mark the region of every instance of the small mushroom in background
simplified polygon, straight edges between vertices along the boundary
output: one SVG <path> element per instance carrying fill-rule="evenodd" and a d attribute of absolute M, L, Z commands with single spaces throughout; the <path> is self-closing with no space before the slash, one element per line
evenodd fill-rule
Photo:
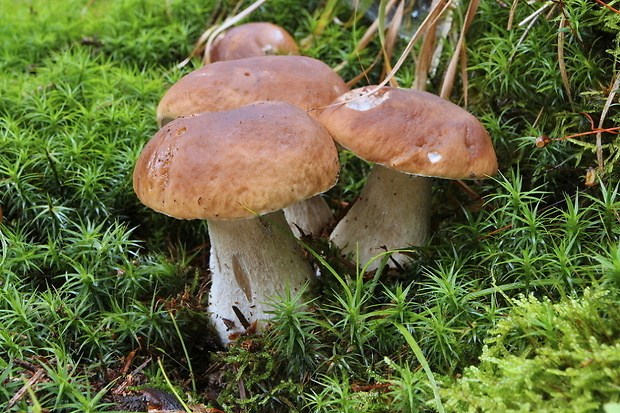
<path fill-rule="evenodd" d="M 272 23 L 266 22 L 254 22 L 240 25 L 229 29 L 219 35 L 214 41 L 209 50 L 205 52 L 205 64 L 221 61 L 233 60 L 251 57 L 273 55 L 300 55 L 299 50 L 294 38 L 283 28 Z"/>
<path fill-rule="evenodd" d="M 343 94 L 321 113 L 319 120 L 338 143 L 366 161 L 375 163 L 357 200 L 329 236 L 345 256 L 351 255 L 361 266 L 385 251 L 424 245 L 430 236 L 431 195 L 431 177 L 454 179 L 481 179 L 497 174 L 497 158 L 489 135 L 481 123 L 470 113 L 445 99 L 427 92 L 389 87 L 383 87 L 372 93 L 376 86 L 366 86 Z M 391 258 L 400 265 L 407 263 L 406 254 L 394 253 Z M 372 271 L 378 267 L 380 260 L 376 260 L 367 268 Z M 393 268 L 395 263 L 387 262 Z"/>
<path fill-rule="evenodd" d="M 211 243 L 210 262 L 212 277 L 209 312 L 222 343 L 229 343 L 229 335 L 241 333 L 256 321 L 268 318 L 266 311 L 271 309 L 268 302 L 277 295 L 284 295 L 288 288 L 293 294 L 314 277 L 314 272 L 285 220 L 282 208 L 326 191 L 335 184 L 340 168 L 335 143 L 324 128 L 304 111 L 288 103 L 276 101 L 262 101 L 231 110 L 205 113 L 176 119 L 158 131 L 141 152 L 134 171 L 134 189 L 140 200 L 152 209 L 180 219 L 207 219 Z"/>
<path fill-rule="evenodd" d="M 320 110 L 349 89 L 343 79 L 325 63 L 313 58 L 301 56 L 263 56 L 213 63 L 195 70 L 183 77 L 164 94 L 157 108 L 157 122 L 160 127 L 175 118 L 209 111 L 213 112 L 232 109 L 260 100 L 278 100 L 287 102 L 307 111 L 314 119 L 320 114 Z M 297 237 L 303 234 L 321 235 L 324 228 L 331 224 L 333 217 L 331 210 L 322 196 L 318 196 L 285 209 L 286 218 Z"/>

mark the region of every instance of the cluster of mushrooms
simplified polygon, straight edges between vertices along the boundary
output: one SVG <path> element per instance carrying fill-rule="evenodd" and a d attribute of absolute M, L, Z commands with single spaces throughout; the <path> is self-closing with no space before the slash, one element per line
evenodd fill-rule
<path fill-rule="evenodd" d="M 140 201 L 154 210 L 179 219 L 208 219 L 211 280 L 208 312 L 223 345 L 267 318 L 271 299 L 289 293 L 293 295 L 317 277 L 296 238 L 301 234 L 320 235 L 325 228 L 332 226 L 333 214 L 321 194 L 336 184 L 340 169 L 338 150 L 343 148 L 375 164 L 358 199 L 329 235 L 342 252 L 371 271 L 377 268 L 372 258 L 386 251 L 424 244 L 429 236 L 431 177 L 454 179 L 480 179 L 497 173 L 497 159 L 488 133 L 474 116 L 451 102 L 426 92 L 400 88 L 368 86 L 351 90 L 337 73 L 320 60 L 301 56 L 291 35 L 272 23 L 247 23 L 221 33 L 208 52 L 208 63 L 183 77 L 166 92 L 157 107 L 158 132 L 151 138 L 139 156 L 133 175 L 134 189 Z M 406 264 L 406 255 L 393 253 L 392 263 Z"/>

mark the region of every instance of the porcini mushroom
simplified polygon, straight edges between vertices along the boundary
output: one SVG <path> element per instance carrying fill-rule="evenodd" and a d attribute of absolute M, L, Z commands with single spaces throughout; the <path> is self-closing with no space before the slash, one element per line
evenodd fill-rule
<path fill-rule="evenodd" d="M 135 192 L 143 203 L 154 210 L 181 219 L 206 219 L 211 243 L 210 264 L 212 275 L 209 309 L 212 320 L 222 342 L 227 344 L 230 333 L 239 333 L 255 321 L 265 319 L 271 297 L 285 294 L 287 288 L 294 293 L 315 275 L 295 237 L 291 234 L 283 215 L 282 208 L 327 190 L 335 184 L 339 170 L 337 150 L 331 137 L 319 123 L 302 110 L 290 104 L 276 101 L 261 101 L 228 111 L 210 112 L 176 119 L 157 132 L 141 152 L 133 174 Z"/>
<path fill-rule="evenodd" d="M 375 163 L 357 200 L 329 236 L 345 255 L 360 254 L 356 257 L 362 266 L 381 253 L 391 250 L 424 245 L 430 233 L 431 183 L 428 177 L 455 179 L 482 179 L 496 174 L 498 165 L 495 152 L 488 133 L 480 122 L 470 113 L 449 101 L 427 92 L 389 87 L 366 86 L 343 94 L 324 110 L 319 119 L 337 142 L 364 160 Z M 404 254 L 394 253 L 391 258 L 400 265 L 408 261 Z M 380 260 L 375 260 L 367 269 L 376 269 Z"/>
<path fill-rule="evenodd" d="M 213 63 L 191 72 L 183 77 L 164 94 L 157 108 L 157 120 L 160 127 L 176 117 L 210 111 L 216 111 L 232 109 L 258 100 L 271 99 L 285 101 L 306 110 L 313 117 L 318 117 L 321 108 L 349 89 L 340 76 L 324 63 L 315 59 L 302 56 L 264 56 Z M 297 237 L 302 233 L 319 235 L 325 227 L 331 223 L 333 213 L 322 196 L 318 196 L 285 209 L 286 218 Z"/>
<path fill-rule="evenodd" d="M 157 106 L 157 122 L 160 127 L 175 118 L 208 111 L 228 110 L 260 100 L 279 100 L 287 102 L 309 112 L 312 117 L 318 117 L 322 108 L 349 89 L 341 77 L 325 63 L 311 57 L 282 55 L 284 56 L 264 56 L 217 62 L 202 67 L 191 72 L 184 76 L 168 89 Z"/>
<path fill-rule="evenodd" d="M 220 34 L 214 41 L 210 48 L 205 55 L 208 59 L 207 63 L 211 63 L 219 61 L 233 60 L 251 57 L 273 55 L 299 55 L 299 50 L 293 37 L 283 28 L 275 24 L 267 22 L 253 22 L 240 25 L 229 29 Z"/>

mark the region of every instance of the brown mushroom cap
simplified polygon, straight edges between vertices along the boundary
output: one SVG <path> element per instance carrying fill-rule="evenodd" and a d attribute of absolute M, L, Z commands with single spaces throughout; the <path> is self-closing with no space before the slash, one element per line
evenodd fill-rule
<path fill-rule="evenodd" d="M 339 170 L 338 153 L 332 138 L 319 123 L 302 110 L 290 104 L 276 101 L 262 101 L 232 110 L 206 113 L 176 119 L 157 132 L 147 144 L 140 155 L 133 174 L 134 189 L 139 199 L 147 206 L 162 213 L 181 219 L 238 219 L 274 211 L 327 190 L 335 184 Z"/>
<path fill-rule="evenodd" d="M 411 174 L 452 179 L 479 179 L 495 175 L 498 167 L 496 155 L 488 133 L 480 122 L 470 113 L 458 106 L 438 96 L 422 91 L 389 87 L 383 87 L 371 95 L 363 95 L 377 87 L 367 86 L 346 93 L 336 99 L 331 106 L 324 110 L 319 119 L 336 141 L 366 161 L 377 163 L 398 171 Z"/>
<path fill-rule="evenodd" d="M 157 107 L 157 120 L 160 127 L 169 121 L 178 117 L 209 111 L 227 110 L 242 106 L 258 100 L 279 100 L 287 102 L 306 110 L 324 107 L 343 93 L 349 90 L 342 78 L 327 65 L 319 60 L 302 56 L 261 56 L 213 63 L 193 71 L 183 77 L 166 92 Z M 311 116 L 318 117 L 319 111 L 311 111 Z"/>
<path fill-rule="evenodd" d="M 250 57 L 270 55 L 299 55 L 299 50 L 294 39 L 288 32 L 278 25 L 266 22 L 254 22 L 240 25 L 232 28 L 220 34 L 215 40 L 212 46 L 209 54 L 210 58 L 210 62 L 232 60 Z"/>

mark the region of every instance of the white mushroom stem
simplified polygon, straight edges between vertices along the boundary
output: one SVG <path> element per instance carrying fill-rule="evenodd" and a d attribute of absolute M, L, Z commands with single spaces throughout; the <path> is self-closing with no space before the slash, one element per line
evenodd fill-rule
<path fill-rule="evenodd" d="M 293 297 L 306 282 L 314 276 L 313 269 L 303 255 L 303 251 L 290 231 L 282 210 L 258 217 L 238 220 L 208 220 L 208 227 L 211 244 L 210 266 L 212 273 L 212 281 L 209 304 L 209 314 L 223 344 L 230 343 L 229 334 L 246 331 L 242 323 L 267 319 L 271 316 L 265 312 L 273 309 L 269 302 L 278 296 L 284 296 L 288 290 Z M 232 307 L 235 306 L 246 320 L 241 320 Z"/>
<path fill-rule="evenodd" d="M 401 173 L 379 165 L 375 165 L 368 176 L 367 181 L 355 203 L 331 233 L 331 239 L 341 250 L 344 255 L 349 257 L 363 267 L 369 260 L 386 251 L 424 245 L 428 239 L 430 230 L 431 184 L 430 178 Z M 391 258 L 402 265 L 408 262 L 407 255 L 395 252 Z M 378 259 L 368 266 L 368 270 L 376 270 L 382 259 Z M 392 262 L 388 261 L 388 265 L 395 266 Z"/>
<path fill-rule="evenodd" d="M 333 214 L 324 198 L 320 195 L 316 195 L 312 197 L 284 208 L 284 213 L 293 233 L 298 237 L 302 235 L 313 235 L 320 236 L 325 228 L 332 222 Z"/>

